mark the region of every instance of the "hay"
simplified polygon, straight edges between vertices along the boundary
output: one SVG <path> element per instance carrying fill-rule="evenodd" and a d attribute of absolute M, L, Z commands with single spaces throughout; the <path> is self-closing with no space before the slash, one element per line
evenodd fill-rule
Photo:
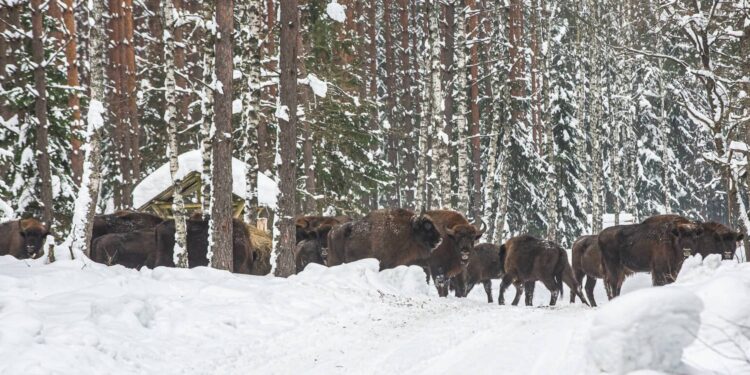
<path fill-rule="evenodd" d="M 255 224 L 246 225 L 250 238 L 251 243 L 253 247 L 258 254 L 258 257 L 252 266 L 251 274 L 256 275 L 265 275 L 271 272 L 271 267 L 270 260 L 272 248 L 272 238 L 270 233 L 266 231 L 257 228 Z"/>

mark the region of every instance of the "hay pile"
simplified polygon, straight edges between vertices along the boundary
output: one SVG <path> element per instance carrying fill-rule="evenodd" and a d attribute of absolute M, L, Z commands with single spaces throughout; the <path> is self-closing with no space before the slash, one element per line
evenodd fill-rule
<path fill-rule="evenodd" d="M 257 257 L 253 263 L 251 271 L 251 274 L 256 275 L 267 275 L 271 270 L 270 258 L 272 249 L 272 238 L 269 232 L 257 228 L 255 224 L 254 223 L 246 225 L 250 236 L 251 243 L 257 255 Z"/>

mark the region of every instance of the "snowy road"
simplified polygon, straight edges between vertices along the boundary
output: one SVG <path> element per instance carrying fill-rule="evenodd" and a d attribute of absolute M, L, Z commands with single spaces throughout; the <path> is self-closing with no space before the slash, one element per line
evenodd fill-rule
<path fill-rule="evenodd" d="M 567 304 L 568 290 L 559 307 L 518 307 L 487 304 L 483 288 L 475 288 L 468 299 L 438 299 L 432 287 L 425 284 L 421 269 L 404 267 L 379 273 L 373 260 L 332 268 L 315 267 L 289 279 L 233 275 L 209 269 L 180 270 L 166 269 L 136 271 L 78 261 L 61 261 L 49 266 L 0 256 L 0 374 L 94 374 L 111 373 L 134 374 L 352 374 L 575 374 L 591 372 L 585 353 L 589 327 L 596 309 Z M 626 281 L 625 291 L 639 289 L 650 284 L 647 274 Z M 550 294 L 542 287 L 536 287 L 535 306 L 546 305 Z M 598 288 L 599 302 L 605 302 L 602 289 Z M 505 296 L 512 299 L 512 287 Z"/>

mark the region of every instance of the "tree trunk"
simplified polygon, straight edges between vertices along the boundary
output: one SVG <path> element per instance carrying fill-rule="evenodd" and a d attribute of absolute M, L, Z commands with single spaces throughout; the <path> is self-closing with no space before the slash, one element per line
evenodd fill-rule
<path fill-rule="evenodd" d="M 243 13 L 247 17 L 249 29 L 247 35 L 242 34 L 247 40 L 245 46 L 249 49 L 242 52 L 247 55 L 243 57 L 244 69 L 247 75 L 247 84 L 243 101 L 242 125 L 244 129 L 244 159 L 247 169 L 245 178 L 246 184 L 244 216 L 246 223 L 251 223 L 255 218 L 254 211 L 258 205 L 257 186 L 257 178 L 259 164 L 258 151 L 258 130 L 260 121 L 261 101 L 261 75 L 262 67 L 260 43 L 259 37 L 262 29 L 261 6 L 261 0 L 250 0 L 243 3 Z"/>
<path fill-rule="evenodd" d="M 392 182 L 387 190 L 386 202 L 389 207 L 399 207 L 400 203 L 399 194 L 401 185 L 398 161 L 398 153 L 399 145 L 398 132 L 401 131 L 401 124 L 397 123 L 395 113 L 397 89 L 396 74 L 396 64 L 393 20 L 392 13 L 392 0 L 383 0 L 383 30 L 380 31 L 384 34 L 385 64 L 386 77 L 385 80 L 386 91 L 385 96 L 385 119 L 387 123 L 384 140 L 389 171 L 393 174 Z"/>
<path fill-rule="evenodd" d="M 35 135 L 37 164 L 40 181 L 40 187 L 41 203 L 43 207 L 42 220 L 49 228 L 53 226 L 53 200 L 51 172 L 48 149 L 48 121 L 47 110 L 46 77 L 45 73 L 43 36 L 44 32 L 42 8 L 42 0 L 31 0 L 32 14 L 32 58 L 34 66 L 34 87 L 36 92 L 35 113 L 37 124 Z"/>
<path fill-rule="evenodd" d="M 186 234 L 186 215 L 184 202 L 181 189 L 182 179 L 178 176 L 179 164 L 178 157 L 179 153 L 177 136 L 179 129 L 184 128 L 184 118 L 177 115 L 178 96 L 176 82 L 176 72 L 178 65 L 176 50 L 183 47 L 176 40 L 176 30 L 179 24 L 179 10 L 171 0 L 167 0 L 163 11 L 168 33 L 164 33 L 164 49 L 166 65 L 165 90 L 165 100 L 167 107 L 164 117 L 167 127 L 169 142 L 168 155 L 173 188 L 173 198 L 172 209 L 175 222 L 175 243 L 173 251 L 174 264 L 181 268 L 188 268 Z"/>
<path fill-rule="evenodd" d="M 279 141 L 281 161 L 280 170 L 280 192 L 275 245 L 277 258 L 276 275 L 286 277 L 294 273 L 295 268 L 293 252 L 295 243 L 295 229 L 294 225 L 296 184 L 296 122 L 297 94 L 296 90 L 297 82 L 297 35 L 299 31 L 298 0 L 287 0 L 281 2 L 281 9 L 280 66 L 280 107 L 277 111 L 280 129 Z"/>
<path fill-rule="evenodd" d="M 434 0 L 430 1 L 429 26 L 430 60 L 430 84 L 429 91 L 431 107 L 431 131 L 437 131 L 436 144 L 436 151 L 433 157 L 433 172 L 431 176 L 432 184 L 435 188 L 439 207 L 445 207 L 450 204 L 451 192 L 451 181 L 449 152 L 450 148 L 450 136 L 447 132 L 443 111 L 443 94 L 441 80 L 440 41 L 439 37 L 440 1 Z"/>
<path fill-rule="evenodd" d="M 479 96 L 479 79 L 478 70 L 479 66 L 478 47 L 476 40 L 476 34 L 469 36 L 472 41 L 470 50 L 471 68 L 470 66 L 471 83 L 470 92 L 471 114 L 471 124 L 470 129 L 471 139 L 472 177 L 472 216 L 475 221 L 480 220 L 483 203 L 482 204 L 481 150 L 480 127 Z M 475 7 L 475 0 L 466 0 L 467 10 L 473 14 L 469 18 L 468 27 L 475 34 L 478 29 L 478 22 L 476 13 L 474 13 Z"/>
<path fill-rule="evenodd" d="M 603 155 L 601 146 L 602 140 L 602 131 L 601 82 L 602 78 L 601 75 L 599 53 L 599 45 L 597 35 L 590 35 L 592 56 L 591 67 L 591 116 L 590 131 L 592 142 L 592 170 L 591 174 L 592 186 L 592 215 L 591 219 L 592 223 L 592 233 L 596 234 L 602 230 L 603 200 L 603 185 L 602 181 L 603 177 Z M 593 16 L 594 24 L 598 25 L 600 20 L 599 16 L 598 3 L 594 0 L 591 5 Z M 594 32 L 593 27 L 591 32 Z"/>
<path fill-rule="evenodd" d="M 317 212 L 315 169 L 313 151 L 313 136 L 311 126 L 312 111 L 310 107 L 309 93 L 310 88 L 304 87 L 298 93 L 299 107 L 303 108 L 304 117 L 297 119 L 302 123 L 303 155 L 305 183 L 305 189 L 306 193 L 302 201 L 303 212 L 312 215 Z M 297 35 L 298 63 L 299 75 L 306 78 L 308 75 L 305 63 L 306 54 L 309 50 L 306 45 L 300 31 Z"/>
<path fill-rule="evenodd" d="M 232 188 L 232 120 L 233 82 L 233 34 L 234 30 L 233 5 L 233 0 L 216 0 L 216 15 L 217 33 L 215 47 L 215 62 L 217 85 L 215 89 L 214 116 L 214 122 L 215 132 L 212 138 L 212 162 L 211 215 L 209 223 L 210 237 L 210 263 L 214 268 L 233 271 L 233 244 L 232 205 L 233 201 Z"/>
<path fill-rule="evenodd" d="M 457 133 L 456 152 L 458 156 L 458 189 L 457 210 L 464 213 L 468 213 L 470 200 L 469 191 L 469 167 L 468 146 L 467 117 L 467 86 L 466 53 L 467 38 L 466 29 L 466 22 L 467 11 L 471 10 L 470 8 L 461 6 L 456 16 L 456 42 L 455 53 L 456 67 L 455 80 L 457 108 L 455 116 L 456 120 Z M 455 0 L 456 3 L 461 4 L 461 0 Z"/>
<path fill-rule="evenodd" d="M 410 0 L 398 0 L 400 11 L 400 63 L 399 70 L 402 76 L 401 84 L 403 91 L 400 97 L 401 105 L 403 113 L 403 124 L 405 137 L 403 143 L 404 154 L 402 158 L 403 190 L 403 201 L 407 207 L 414 204 L 416 192 L 416 152 L 415 148 L 418 144 L 413 141 L 417 135 L 415 129 L 416 110 L 413 99 L 414 81 L 412 76 L 413 72 L 413 68 L 411 59 L 413 55 L 410 44 L 410 29 L 409 18 Z"/>
<path fill-rule="evenodd" d="M 105 73 L 104 68 L 105 38 L 103 10 L 103 1 L 93 1 L 89 10 L 92 23 L 89 38 L 90 75 L 91 79 L 87 131 L 85 138 L 87 147 L 84 159 L 84 166 L 81 187 L 76 198 L 71 230 L 71 249 L 72 253 L 78 252 L 90 257 L 90 245 L 93 227 L 93 220 L 98 202 L 101 179 L 101 169 L 102 165 L 100 143 L 102 127 L 104 126 L 104 81 Z"/>
<path fill-rule="evenodd" d="M 214 46 L 216 38 L 214 31 L 215 25 L 213 3 L 208 3 L 204 5 L 204 29 L 206 42 L 203 48 L 203 82 L 208 86 L 204 86 L 201 99 L 201 107 L 202 119 L 200 132 L 201 142 L 202 165 L 201 182 L 201 207 L 203 218 L 208 219 L 211 214 L 211 206 L 213 171 L 212 165 L 213 143 L 213 139 L 215 136 L 215 130 L 213 122 L 214 118 L 215 103 L 214 95 L 217 84 L 214 67 Z"/>
<path fill-rule="evenodd" d="M 454 122 L 454 98 L 456 95 L 454 82 L 456 75 L 456 62 L 454 56 L 454 50 L 456 43 L 455 29 L 457 26 L 455 21 L 457 12 L 461 10 L 460 0 L 456 6 L 457 0 L 450 0 L 452 1 L 442 2 L 441 6 L 443 18 L 439 23 L 440 27 L 439 32 L 442 36 L 441 54 L 442 72 L 441 79 L 443 90 L 443 113 L 445 124 L 444 132 L 451 141 L 446 148 L 448 157 L 444 159 L 442 167 L 449 168 L 450 179 L 440 183 L 445 187 L 446 198 L 450 198 L 443 207 L 453 207 L 453 205 L 458 203 L 458 191 L 454 183 L 458 183 L 457 174 L 460 171 L 455 170 L 452 162 L 453 158 L 454 147 L 458 146 L 457 141 L 460 141 L 460 134 L 455 135 L 456 128 Z"/>
<path fill-rule="evenodd" d="M 65 7 L 63 11 L 63 18 L 66 30 L 67 38 L 65 48 L 65 53 L 67 65 L 67 85 L 73 88 L 68 97 L 68 105 L 72 111 L 71 136 L 71 151 L 69 155 L 71 162 L 73 181 L 80 186 L 83 164 L 83 154 L 81 150 L 81 142 L 80 138 L 83 125 L 80 106 L 80 96 L 78 89 L 80 85 L 79 78 L 77 51 L 77 40 L 76 23 L 74 15 L 74 0 L 65 0 Z"/>
<path fill-rule="evenodd" d="M 277 14 L 276 9 L 276 0 L 265 0 L 266 5 L 265 9 L 266 19 L 264 30 L 265 34 L 263 46 L 263 50 L 264 54 L 261 60 L 266 61 L 265 68 L 268 72 L 278 72 L 278 66 L 276 40 L 277 36 L 276 29 Z M 272 110 L 270 116 L 261 116 L 258 125 L 258 165 L 259 171 L 270 176 L 275 169 L 274 163 L 275 151 L 274 141 L 269 131 L 268 126 L 268 122 L 275 122 Z M 273 109 L 278 98 L 277 95 L 278 85 L 270 84 L 261 92 L 261 102 L 267 102 L 274 103 Z M 264 115 L 262 107 L 260 115 Z"/>
<path fill-rule="evenodd" d="M 368 36 L 367 40 L 368 48 L 367 62 L 369 69 L 369 74 L 370 80 L 368 89 L 368 93 L 370 108 L 368 128 L 375 134 L 379 134 L 378 117 L 378 111 L 377 84 L 378 80 L 377 67 L 377 32 L 376 28 L 377 22 L 376 2 L 370 2 L 367 10 L 369 27 L 368 28 Z M 378 190 L 373 192 L 370 203 L 370 208 L 374 210 L 378 208 L 379 204 Z M 373 142 L 371 152 L 377 156 L 381 156 L 381 151 L 378 145 L 380 142 Z"/>
<path fill-rule="evenodd" d="M 130 180 L 124 185 L 123 198 L 123 205 L 126 207 L 132 207 L 132 192 L 135 185 L 139 180 L 140 168 L 140 134 L 139 117 L 137 99 L 137 82 L 135 56 L 133 9 L 133 0 L 123 0 L 123 10 L 124 40 L 123 49 L 124 57 L 125 91 L 127 114 L 126 124 L 128 124 L 126 131 L 128 134 L 127 138 L 130 143 L 127 147 L 128 155 L 127 154 Z"/>

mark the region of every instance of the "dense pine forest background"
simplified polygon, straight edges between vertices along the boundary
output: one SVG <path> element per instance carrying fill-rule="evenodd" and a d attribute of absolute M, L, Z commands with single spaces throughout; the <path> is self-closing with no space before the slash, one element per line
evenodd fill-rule
<path fill-rule="evenodd" d="M 179 153 L 208 147 L 218 137 L 231 132 L 231 154 L 250 165 L 247 207 L 258 206 L 253 174 L 259 171 L 277 181 L 282 193 L 277 213 L 282 217 L 320 213 L 359 216 L 379 207 L 437 208 L 450 207 L 488 224 L 487 240 L 498 241 L 512 233 L 530 232 L 569 245 L 579 234 L 599 231 L 604 213 L 629 213 L 638 220 L 657 213 L 673 212 L 697 219 L 724 222 L 747 232 L 750 174 L 746 172 L 750 139 L 750 1 L 559 0 L 299 0 L 190 1 L 174 0 L 113 0 L 92 6 L 81 0 L 0 0 L 0 208 L 8 217 L 34 215 L 52 223 L 56 233 L 68 230 L 84 172 L 84 155 L 94 133 L 101 137 L 101 188 L 98 213 L 131 207 L 133 186 L 169 159 L 170 146 Z M 103 124 L 92 129 L 90 105 L 96 92 L 103 107 Z M 101 65 L 103 75 L 91 70 Z"/>

